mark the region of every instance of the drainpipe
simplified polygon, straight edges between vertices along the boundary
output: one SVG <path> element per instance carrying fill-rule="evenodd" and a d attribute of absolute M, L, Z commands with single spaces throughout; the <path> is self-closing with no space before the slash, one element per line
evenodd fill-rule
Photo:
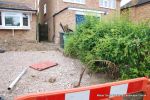
<path fill-rule="evenodd" d="M 65 8 L 54 14 L 53 15 L 52 19 L 53 17 L 53 32 L 52 41 L 56 42 L 55 41 L 54 38 L 55 40 L 55 17 L 64 11 L 68 9 L 68 7 Z"/>
<path fill-rule="evenodd" d="M 54 33 L 52 37 L 53 41 L 52 39 L 53 42 L 55 35 L 55 29 L 54 31 L 55 25 L 55 16 L 59 15 L 59 14 L 68 9 L 68 7 L 65 8 L 56 13 L 52 15 L 53 25 L 53 31 Z M 51 17 L 47 18 L 49 19 L 46 19 L 47 23 L 49 21 Z"/>
<path fill-rule="evenodd" d="M 55 17 L 51 17 L 53 18 L 53 32 L 52 41 L 55 42 Z"/>
<path fill-rule="evenodd" d="M 36 41 L 39 42 L 39 24 L 38 26 L 39 22 L 38 20 L 39 18 L 39 13 L 37 11 L 36 18 Z"/>

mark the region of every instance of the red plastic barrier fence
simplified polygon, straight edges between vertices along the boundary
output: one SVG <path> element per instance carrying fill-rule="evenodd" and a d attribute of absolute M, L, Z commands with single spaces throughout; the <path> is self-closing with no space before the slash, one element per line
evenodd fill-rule
<path fill-rule="evenodd" d="M 150 100 L 150 80 L 148 78 L 144 77 L 143 78 L 139 78 L 128 80 L 116 82 L 103 84 L 102 85 L 98 85 L 86 87 L 72 89 L 60 91 L 54 91 L 47 93 L 36 94 L 32 94 L 24 96 L 17 97 L 15 100 L 123 100 L 123 96 L 127 96 L 132 94 L 142 92 L 144 93 L 143 100 Z"/>

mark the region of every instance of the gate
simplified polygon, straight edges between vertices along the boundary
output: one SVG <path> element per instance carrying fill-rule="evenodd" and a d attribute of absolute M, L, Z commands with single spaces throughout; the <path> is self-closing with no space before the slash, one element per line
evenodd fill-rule
<path fill-rule="evenodd" d="M 48 41 L 48 25 L 46 24 L 39 24 L 38 28 L 39 26 L 39 41 Z"/>

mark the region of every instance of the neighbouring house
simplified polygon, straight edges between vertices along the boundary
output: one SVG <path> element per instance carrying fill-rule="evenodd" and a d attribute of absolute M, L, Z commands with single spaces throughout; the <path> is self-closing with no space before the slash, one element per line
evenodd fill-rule
<path fill-rule="evenodd" d="M 0 0 L 0 42 L 7 42 L 11 40 L 12 39 L 18 41 L 36 41 L 37 39 L 37 7 L 38 3 L 37 0 Z"/>
<path fill-rule="evenodd" d="M 60 36 L 59 32 L 61 32 L 63 31 L 60 25 L 60 23 L 65 26 L 68 26 L 69 28 L 69 29 L 73 30 L 75 29 L 77 24 L 79 24 L 84 20 L 84 16 L 87 14 L 92 14 L 95 16 L 99 16 L 99 17 L 111 14 L 111 13 L 120 14 L 120 4 L 121 0 L 40 0 L 39 6 L 39 10 L 40 22 L 42 24 L 47 24 L 48 26 L 48 35 L 49 41 L 54 41 L 57 45 L 60 41 Z"/>
<path fill-rule="evenodd" d="M 130 2 L 125 5 L 121 7 L 121 12 L 122 14 L 126 14 L 127 17 L 130 17 L 128 18 L 135 22 L 140 22 L 145 20 L 149 20 L 150 18 L 150 0 L 131 0 Z"/>

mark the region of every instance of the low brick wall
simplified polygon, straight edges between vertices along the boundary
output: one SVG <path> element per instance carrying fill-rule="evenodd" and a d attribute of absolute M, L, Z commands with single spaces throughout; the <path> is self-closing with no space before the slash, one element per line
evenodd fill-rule
<path fill-rule="evenodd" d="M 0 32 L 0 40 L 1 44 L 3 42 L 8 42 L 13 40 L 20 41 L 36 41 L 36 33 L 37 35 L 36 28 L 36 15 L 33 15 L 32 18 L 31 25 L 31 29 L 29 30 L 14 30 L 14 34 L 13 35 L 13 30 L 7 30 L 1 29 Z"/>

